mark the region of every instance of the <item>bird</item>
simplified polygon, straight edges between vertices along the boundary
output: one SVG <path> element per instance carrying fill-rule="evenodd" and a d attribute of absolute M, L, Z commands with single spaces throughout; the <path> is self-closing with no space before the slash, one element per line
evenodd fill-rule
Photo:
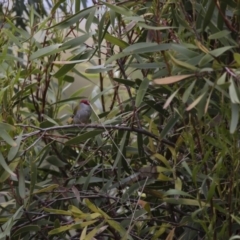
<path fill-rule="evenodd" d="M 73 119 L 73 123 L 76 124 L 83 124 L 81 123 L 87 124 L 89 122 L 92 111 L 92 109 L 90 103 L 87 99 L 82 99 L 79 103 L 75 110 L 74 109 Z"/>

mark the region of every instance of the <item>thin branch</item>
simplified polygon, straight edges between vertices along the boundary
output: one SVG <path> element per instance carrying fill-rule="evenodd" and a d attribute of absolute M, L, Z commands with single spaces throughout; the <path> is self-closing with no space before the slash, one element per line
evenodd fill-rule
<path fill-rule="evenodd" d="M 36 131 L 22 135 L 22 137 L 24 140 L 30 137 L 40 134 L 44 133 L 44 134 L 51 131 L 62 130 L 78 128 L 83 128 L 87 129 L 89 128 L 98 129 L 113 130 L 113 129 L 117 130 L 121 130 L 139 133 L 152 138 L 163 143 L 173 147 L 175 147 L 175 144 L 172 142 L 165 139 L 160 139 L 160 137 L 146 130 L 134 127 L 121 126 L 104 125 L 90 124 L 84 125 L 86 124 L 67 125 L 50 127 L 48 128 L 40 128 L 35 126 L 29 125 L 16 124 L 16 126 L 20 126 L 20 127 L 37 129 Z"/>

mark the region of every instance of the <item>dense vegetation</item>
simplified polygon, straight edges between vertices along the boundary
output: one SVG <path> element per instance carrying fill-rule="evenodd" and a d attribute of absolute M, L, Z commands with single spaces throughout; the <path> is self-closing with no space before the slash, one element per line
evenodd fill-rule
<path fill-rule="evenodd" d="M 0 127 L 0 225 L 0 239 L 137 239 L 190 239 L 240 239 L 240 198 L 239 178 L 240 172 L 239 151 L 240 55 L 240 2 L 236 0 L 214 0 L 92 1 L 92 6 L 87 6 L 87 1 L 29 1 L 17 0 L 10 4 L 6 2 L 1 4 L 0 45 L 0 108 L 1 112 Z M 67 120 L 78 101 L 88 95 L 94 111 L 91 124 L 68 125 Z M 85 92 L 86 87 L 80 88 L 70 95 L 66 95 L 66 89 L 79 77 L 89 81 L 92 91 L 90 96 Z M 84 71 L 79 70 L 84 65 Z"/>

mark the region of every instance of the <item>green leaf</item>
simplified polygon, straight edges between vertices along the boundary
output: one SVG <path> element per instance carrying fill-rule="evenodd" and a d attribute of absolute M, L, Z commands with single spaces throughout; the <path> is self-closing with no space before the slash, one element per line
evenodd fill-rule
<path fill-rule="evenodd" d="M 94 51 L 95 50 L 90 50 L 83 54 L 84 53 L 81 53 L 71 58 L 72 63 L 70 64 L 66 64 L 59 69 L 54 75 L 56 78 L 62 77 L 68 72 L 72 69 L 73 69 L 76 64 L 80 62 L 84 62 L 87 61 Z M 76 63 L 75 61 L 76 59 Z"/>
<path fill-rule="evenodd" d="M 71 139 L 64 144 L 68 145 L 79 144 L 98 135 L 102 133 L 105 130 L 96 129 L 98 130 L 93 130 L 85 133 L 81 135 Z M 76 127 L 77 129 L 77 124 Z"/>
<path fill-rule="evenodd" d="M 31 196 L 34 190 L 36 182 L 37 182 L 37 169 L 36 164 L 33 159 L 31 159 L 30 168 L 30 176 L 31 180 L 30 185 L 30 196 Z"/>
<path fill-rule="evenodd" d="M 149 83 L 149 82 L 148 78 L 144 78 L 144 79 L 141 83 L 137 92 L 136 101 L 136 107 L 138 108 L 142 103 L 144 97 L 148 89 Z"/>
<path fill-rule="evenodd" d="M 136 43 L 129 46 L 124 49 L 123 48 L 123 53 L 135 54 L 145 53 L 156 52 L 167 50 L 171 48 L 171 44 L 163 44 L 151 43 L 147 43 L 139 42 L 141 43 Z"/>
<path fill-rule="evenodd" d="M 179 195 L 183 196 L 192 197 L 192 198 L 194 197 L 189 194 L 183 191 L 175 189 L 171 189 L 169 190 L 164 193 L 164 197 L 171 195 Z"/>
<path fill-rule="evenodd" d="M 197 81 L 196 80 L 191 83 L 191 84 L 185 91 L 182 98 L 183 103 L 186 103 L 189 98 L 190 95 Z"/>
<path fill-rule="evenodd" d="M 129 16 L 129 17 L 134 15 L 134 13 L 128 9 L 121 7 L 110 4 L 106 2 L 103 2 L 101 3 L 105 5 L 115 12 L 120 14 L 124 16 Z"/>
<path fill-rule="evenodd" d="M 239 118 L 239 105 L 234 103 L 231 103 L 231 116 L 230 129 L 230 133 L 232 133 L 233 134 L 236 130 L 238 124 Z"/>
<path fill-rule="evenodd" d="M 44 187 L 41 189 L 33 192 L 33 194 L 37 194 L 42 193 L 51 192 L 55 189 L 59 187 L 59 185 L 57 184 L 52 184 L 46 187 Z"/>
<path fill-rule="evenodd" d="M 9 153 L 8 151 L 8 155 L 7 157 L 8 161 L 12 161 L 15 157 L 17 154 L 19 150 L 22 139 L 22 135 L 23 133 L 22 131 L 18 137 L 17 137 L 16 141 L 15 141 L 17 145 L 10 148 Z"/>
<path fill-rule="evenodd" d="M 5 123 L 0 123 L 0 131 L 4 130 L 9 131 L 14 131 L 17 129 L 15 127 L 9 124 Z"/>
<path fill-rule="evenodd" d="M 92 24 L 94 23 L 95 13 L 95 9 L 91 12 L 90 13 L 86 21 L 85 28 L 86 32 L 88 32 L 92 29 L 90 29 Z"/>
<path fill-rule="evenodd" d="M 18 178 L 19 182 L 19 194 L 22 199 L 24 199 L 26 195 L 25 180 L 24 172 L 23 171 L 23 167 L 22 163 L 20 163 L 19 174 L 19 180 Z"/>
<path fill-rule="evenodd" d="M 146 29 L 158 30 L 162 30 L 173 29 L 177 27 L 169 27 L 163 26 L 165 27 L 162 26 L 158 26 L 160 27 L 156 26 L 148 25 L 146 23 L 142 22 L 137 22 L 137 24 L 138 26 L 143 28 Z"/>
<path fill-rule="evenodd" d="M 173 62 L 173 63 L 177 65 L 193 71 L 197 71 L 200 70 L 196 67 L 192 65 L 182 61 L 178 60 L 175 58 L 170 54 L 169 54 Z"/>
<path fill-rule="evenodd" d="M 50 235 L 52 235 L 61 233 L 66 231 L 71 230 L 81 229 L 87 226 L 94 224 L 97 220 L 93 220 L 91 221 L 81 222 L 79 223 L 77 222 L 73 224 L 65 225 L 67 226 L 62 226 L 58 228 L 52 230 L 47 233 Z"/>
<path fill-rule="evenodd" d="M 12 171 L 7 164 L 1 152 L 0 153 L 0 164 L 4 169 L 4 170 L 10 174 L 11 175 L 16 177 L 17 175 L 13 172 Z"/>
<path fill-rule="evenodd" d="M 47 163 L 48 162 L 54 166 L 59 167 L 64 167 L 66 164 L 67 166 L 67 164 L 63 162 L 55 155 L 52 155 L 46 158 Z"/>
<path fill-rule="evenodd" d="M 88 178 L 85 178 L 84 184 L 82 188 L 83 191 L 87 190 L 90 182 L 91 182 L 94 172 L 101 166 L 98 164 L 94 167 L 93 167 L 87 177 Z M 102 181 L 103 183 L 103 180 Z"/>
<path fill-rule="evenodd" d="M 165 138 L 165 137 L 171 130 L 175 125 L 177 122 L 179 118 L 179 115 L 176 113 L 174 113 L 172 117 L 171 116 L 170 120 L 168 120 L 166 125 L 162 131 L 160 135 L 160 136 L 162 139 Z"/>
<path fill-rule="evenodd" d="M 220 31 L 214 34 L 209 35 L 208 38 L 209 39 L 218 39 L 224 37 L 225 37 L 231 33 L 232 32 L 225 30 L 221 30 L 223 31 Z"/>
<path fill-rule="evenodd" d="M 113 36 L 106 32 L 105 36 L 104 34 L 104 39 L 108 41 L 112 44 L 118 46 L 122 49 L 124 49 L 129 46 L 129 44 L 122 40 Z"/>
<path fill-rule="evenodd" d="M 233 79 L 231 77 L 229 81 L 231 83 L 229 87 L 229 93 L 232 103 L 239 103 L 239 99 L 237 91 L 237 88 L 235 84 Z"/>
<path fill-rule="evenodd" d="M 1 228 L 0 239 L 6 239 L 6 236 L 8 236 L 8 239 L 11 234 L 12 230 L 12 226 L 20 219 L 23 213 L 22 209 L 23 209 L 24 206 L 23 205 L 21 206 L 17 209 L 12 217 L 10 217 L 8 221 L 2 225 L 1 224 Z"/>
<path fill-rule="evenodd" d="M 113 169 L 118 166 L 118 165 L 122 158 L 125 158 L 123 151 L 124 151 L 124 147 L 126 146 L 126 141 L 128 133 L 129 132 L 124 132 L 123 137 L 121 139 L 120 146 L 117 150 L 117 155 L 113 165 Z M 121 165 L 120 167 L 122 167 Z"/>
<path fill-rule="evenodd" d="M 14 147 L 17 147 L 17 144 L 5 130 L 1 130 L 0 132 L 0 136 L 5 142 Z"/>
<path fill-rule="evenodd" d="M 213 14 L 215 7 L 215 1 L 209 1 L 209 5 L 208 3 L 206 14 L 205 13 L 203 22 L 202 31 L 204 31 L 207 26 L 208 26 L 213 16 Z"/>
<path fill-rule="evenodd" d="M 90 7 L 82 10 L 73 15 L 72 15 L 63 21 L 48 28 L 46 29 L 57 28 L 67 28 L 76 23 L 81 19 L 84 18 L 93 11 L 95 12 L 96 8 L 96 6 L 92 6 L 94 7 Z"/>
<path fill-rule="evenodd" d="M 77 37 L 66 42 L 62 44 L 62 47 L 73 48 L 77 46 L 79 46 L 86 42 L 89 37 L 90 37 L 94 34 L 92 33 L 87 33 L 87 34 Z"/>
<path fill-rule="evenodd" d="M 120 83 L 130 87 L 134 87 L 135 86 L 135 82 L 132 81 L 128 79 L 126 80 L 127 79 L 113 78 L 113 80 Z"/>
<path fill-rule="evenodd" d="M 16 230 L 12 236 L 13 237 L 17 236 L 23 233 L 31 232 L 32 233 L 40 231 L 40 227 L 37 225 L 29 225 L 22 227 Z"/>
<path fill-rule="evenodd" d="M 238 63 L 236 64 L 240 65 L 240 54 L 238 53 L 234 53 L 234 60 Z"/>
<path fill-rule="evenodd" d="M 85 73 L 97 73 L 106 72 L 114 69 L 114 66 L 112 65 L 106 65 L 108 66 L 104 65 L 106 66 L 102 65 L 98 65 L 100 66 L 93 66 L 89 68 L 88 67 L 85 71 Z"/>
<path fill-rule="evenodd" d="M 68 46 L 62 47 L 61 48 L 62 44 L 54 44 L 49 46 L 48 46 L 38 50 L 35 52 L 30 56 L 30 60 L 34 60 L 34 59 L 49 55 L 51 55 L 62 51 L 68 48 Z"/>

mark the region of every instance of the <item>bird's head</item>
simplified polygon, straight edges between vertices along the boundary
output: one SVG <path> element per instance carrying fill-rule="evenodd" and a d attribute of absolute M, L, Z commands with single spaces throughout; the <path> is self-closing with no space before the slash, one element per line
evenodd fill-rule
<path fill-rule="evenodd" d="M 86 105 L 90 105 L 90 103 L 87 99 L 83 99 L 80 101 L 80 105 L 81 103 Z"/>

